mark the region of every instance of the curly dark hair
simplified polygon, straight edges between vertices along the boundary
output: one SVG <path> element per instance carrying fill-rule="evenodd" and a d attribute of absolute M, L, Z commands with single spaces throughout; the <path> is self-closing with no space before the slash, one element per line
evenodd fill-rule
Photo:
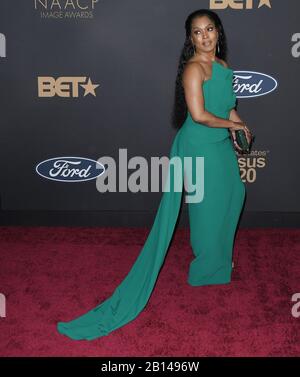
<path fill-rule="evenodd" d="M 219 52 L 216 51 L 216 56 L 226 61 L 227 53 L 227 45 L 226 38 L 222 23 L 218 15 L 214 12 L 210 10 L 206 9 L 201 9 L 193 12 L 186 18 L 185 24 L 186 38 L 181 53 L 179 60 L 176 81 L 175 89 L 174 102 L 172 114 L 172 126 L 175 128 L 180 128 L 185 120 L 187 115 L 187 107 L 184 94 L 184 89 L 182 85 L 182 75 L 185 65 L 190 58 L 194 55 L 194 49 L 190 38 L 191 34 L 191 29 L 192 21 L 196 18 L 202 16 L 207 16 L 215 25 L 218 31 L 219 35 L 218 43 L 219 47 Z"/>

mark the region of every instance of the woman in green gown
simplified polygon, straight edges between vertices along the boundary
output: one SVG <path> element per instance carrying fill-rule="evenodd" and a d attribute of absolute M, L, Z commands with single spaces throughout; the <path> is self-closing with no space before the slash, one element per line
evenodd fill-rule
<path fill-rule="evenodd" d="M 140 253 L 128 274 L 115 290 L 111 296 L 94 308 L 79 317 L 67 322 L 58 322 L 57 327 L 58 332 L 74 340 L 91 340 L 105 336 L 136 318 L 146 305 L 150 297 L 167 252 L 174 231 L 182 199 L 183 183 L 192 188 L 194 177 L 202 175 L 203 195 L 201 199 L 193 202 L 191 193 L 188 205 L 190 228 L 190 242 L 194 256 L 189 268 L 187 283 L 193 286 L 203 286 L 213 284 L 225 284 L 231 282 L 233 242 L 245 195 L 245 187 L 240 177 L 238 162 L 232 140 L 235 140 L 235 130 L 244 129 L 249 141 L 251 137 L 250 131 L 240 119 L 235 109 L 236 98 L 233 88 L 233 70 L 229 68 L 225 60 L 226 50 L 226 41 L 223 26 L 218 16 L 210 10 L 203 9 L 194 12 L 188 16 L 185 24 L 186 32 L 186 39 L 180 58 L 176 86 L 174 121 L 180 127 L 174 139 L 169 156 L 170 160 L 178 157 L 182 163 L 182 169 L 172 169 L 170 164 L 166 183 L 169 190 L 164 191 L 151 229 Z M 188 170 L 186 162 L 187 156 L 192 162 Z M 200 157 L 204 160 L 198 167 L 196 160 Z M 180 190 L 176 189 L 179 182 Z"/>

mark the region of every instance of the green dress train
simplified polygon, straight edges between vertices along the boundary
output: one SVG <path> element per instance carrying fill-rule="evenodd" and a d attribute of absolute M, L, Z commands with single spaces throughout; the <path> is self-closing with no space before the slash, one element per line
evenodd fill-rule
<path fill-rule="evenodd" d="M 171 190 L 164 191 L 151 229 L 140 253 L 128 274 L 116 288 L 111 296 L 94 308 L 77 318 L 68 322 L 58 322 L 57 327 L 58 332 L 74 340 L 91 340 L 105 336 L 136 318 L 146 305 L 152 292 L 170 243 L 179 213 L 185 179 L 191 184 L 197 168 L 196 157 L 204 157 L 201 167 L 204 171 L 203 180 L 204 195 L 202 200 L 188 203 L 190 230 L 190 242 L 194 256 L 189 268 L 187 283 L 193 286 L 203 286 L 213 284 L 225 284 L 231 282 L 233 242 L 245 195 L 245 186 L 241 179 L 236 155 L 227 128 L 214 128 L 194 122 L 189 112 L 184 123 L 175 136 L 168 158 L 179 157 L 183 164 L 183 169 L 168 168 L 167 182 Z M 234 71 L 214 61 L 212 65 L 212 77 L 202 84 L 206 110 L 221 118 L 228 119 L 230 111 L 235 105 L 236 99 L 232 84 Z M 189 178 L 186 178 L 184 157 L 189 157 L 192 162 Z M 179 181 L 180 189 L 175 189 Z"/>

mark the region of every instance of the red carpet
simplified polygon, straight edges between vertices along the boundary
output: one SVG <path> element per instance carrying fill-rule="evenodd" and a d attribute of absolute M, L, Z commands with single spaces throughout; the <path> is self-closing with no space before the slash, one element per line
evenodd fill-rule
<path fill-rule="evenodd" d="M 92 341 L 73 341 L 56 332 L 56 322 L 70 320 L 92 308 L 109 296 L 126 275 L 140 251 L 150 229 L 121 228 L 13 227 L 0 227 L 0 292 L 6 296 L 6 318 L 0 318 L 0 356 L 298 356 L 300 352 L 300 319 L 292 316 L 292 295 L 300 291 L 300 270 L 299 229 L 240 229 L 235 243 L 233 280 L 230 284 L 220 286 L 192 287 L 186 283 L 189 264 L 193 257 L 189 242 L 189 229 L 177 229 L 152 294 L 146 307 L 135 320 L 105 337 Z"/>

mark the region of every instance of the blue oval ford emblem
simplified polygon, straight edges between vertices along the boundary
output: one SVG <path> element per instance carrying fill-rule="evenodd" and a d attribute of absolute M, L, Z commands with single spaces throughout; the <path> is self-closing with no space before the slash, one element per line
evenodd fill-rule
<path fill-rule="evenodd" d="M 64 182 L 80 182 L 94 179 L 99 176 L 103 174 L 105 170 L 104 166 L 100 163 L 94 160 L 88 158 L 80 157 L 58 157 L 45 160 L 36 165 L 36 172 L 41 176 L 47 179 Z"/>
<path fill-rule="evenodd" d="M 234 71 L 233 88 L 237 98 L 246 98 L 260 96 L 265 95 L 275 90 L 278 84 L 276 80 L 272 77 L 266 74 L 261 73 L 252 71 Z"/>

